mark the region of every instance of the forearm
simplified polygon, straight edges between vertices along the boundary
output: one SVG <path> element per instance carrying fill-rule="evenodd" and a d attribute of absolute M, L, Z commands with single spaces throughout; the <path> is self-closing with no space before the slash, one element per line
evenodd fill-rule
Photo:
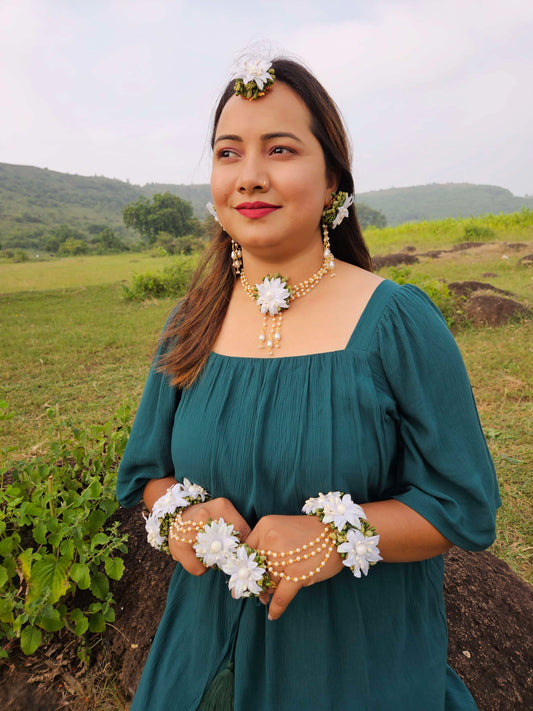
<path fill-rule="evenodd" d="M 171 476 L 159 479 L 151 479 L 146 486 L 143 492 L 143 499 L 147 508 L 151 511 L 154 503 L 156 500 L 165 494 L 169 487 L 176 484 L 176 479 Z"/>
<path fill-rule="evenodd" d="M 362 506 L 368 521 L 376 530 L 380 537 L 379 548 L 384 561 L 391 562 L 409 562 L 427 559 L 439 555 L 449 549 L 453 544 L 447 539 L 428 521 L 414 510 L 397 500 L 392 499 L 387 501 L 367 503 Z"/>

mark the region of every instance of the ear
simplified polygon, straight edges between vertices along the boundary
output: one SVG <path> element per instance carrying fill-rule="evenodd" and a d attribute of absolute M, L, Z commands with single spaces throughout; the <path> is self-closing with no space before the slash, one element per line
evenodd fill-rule
<path fill-rule="evenodd" d="M 327 190 L 325 206 L 327 206 L 331 201 L 331 194 L 336 193 L 338 189 L 339 177 L 332 172 L 328 171 L 326 178 L 326 190 Z"/>

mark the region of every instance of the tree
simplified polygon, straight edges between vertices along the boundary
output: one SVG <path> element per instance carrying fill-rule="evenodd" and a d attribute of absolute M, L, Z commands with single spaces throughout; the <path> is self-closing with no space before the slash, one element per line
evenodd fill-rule
<path fill-rule="evenodd" d="M 134 229 L 140 233 L 141 237 L 151 244 L 155 243 L 159 232 L 166 232 L 176 238 L 189 234 L 197 234 L 199 222 L 193 215 L 192 204 L 168 192 L 164 193 L 157 193 L 153 195 L 152 202 L 143 196 L 123 209 L 123 217 L 125 225 Z"/>
<path fill-rule="evenodd" d="M 86 241 L 82 239 L 77 239 L 72 237 L 68 237 L 60 246 L 57 254 L 68 256 L 74 256 L 88 253 L 88 246 Z"/>
<path fill-rule="evenodd" d="M 85 235 L 80 231 L 65 224 L 61 224 L 47 236 L 44 242 L 44 246 L 45 250 L 55 253 L 59 250 L 62 244 L 68 240 L 85 241 Z"/>
<path fill-rule="evenodd" d="M 380 211 L 374 209 L 363 203 L 358 203 L 356 206 L 356 212 L 360 225 L 363 230 L 370 226 L 380 227 L 385 227 L 387 224 L 386 216 Z"/>
<path fill-rule="evenodd" d="M 128 247 L 110 227 L 104 227 L 92 241 L 96 245 L 99 252 L 114 252 L 127 251 Z"/>

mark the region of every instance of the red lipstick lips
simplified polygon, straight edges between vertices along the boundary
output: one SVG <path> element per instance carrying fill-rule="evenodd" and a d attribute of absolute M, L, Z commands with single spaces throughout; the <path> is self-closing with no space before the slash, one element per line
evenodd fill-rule
<path fill-rule="evenodd" d="M 256 219 L 265 216 L 280 208 L 278 206 L 263 202 L 257 201 L 255 202 L 244 202 L 237 205 L 235 209 L 242 215 L 248 218 Z"/>

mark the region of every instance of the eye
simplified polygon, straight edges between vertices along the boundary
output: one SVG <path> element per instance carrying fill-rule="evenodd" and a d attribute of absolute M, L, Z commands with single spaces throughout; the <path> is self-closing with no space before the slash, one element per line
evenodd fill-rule
<path fill-rule="evenodd" d="M 216 154 L 218 159 L 223 159 L 232 158 L 236 156 L 237 155 L 235 151 L 229 148 L 221 148 Z"/>
<path fill-rule="evenodd" d="M 294 150 L 286 146 L 276 146 L 271 149 L 271 154 L 276 155 L 293 154 Z"/>

